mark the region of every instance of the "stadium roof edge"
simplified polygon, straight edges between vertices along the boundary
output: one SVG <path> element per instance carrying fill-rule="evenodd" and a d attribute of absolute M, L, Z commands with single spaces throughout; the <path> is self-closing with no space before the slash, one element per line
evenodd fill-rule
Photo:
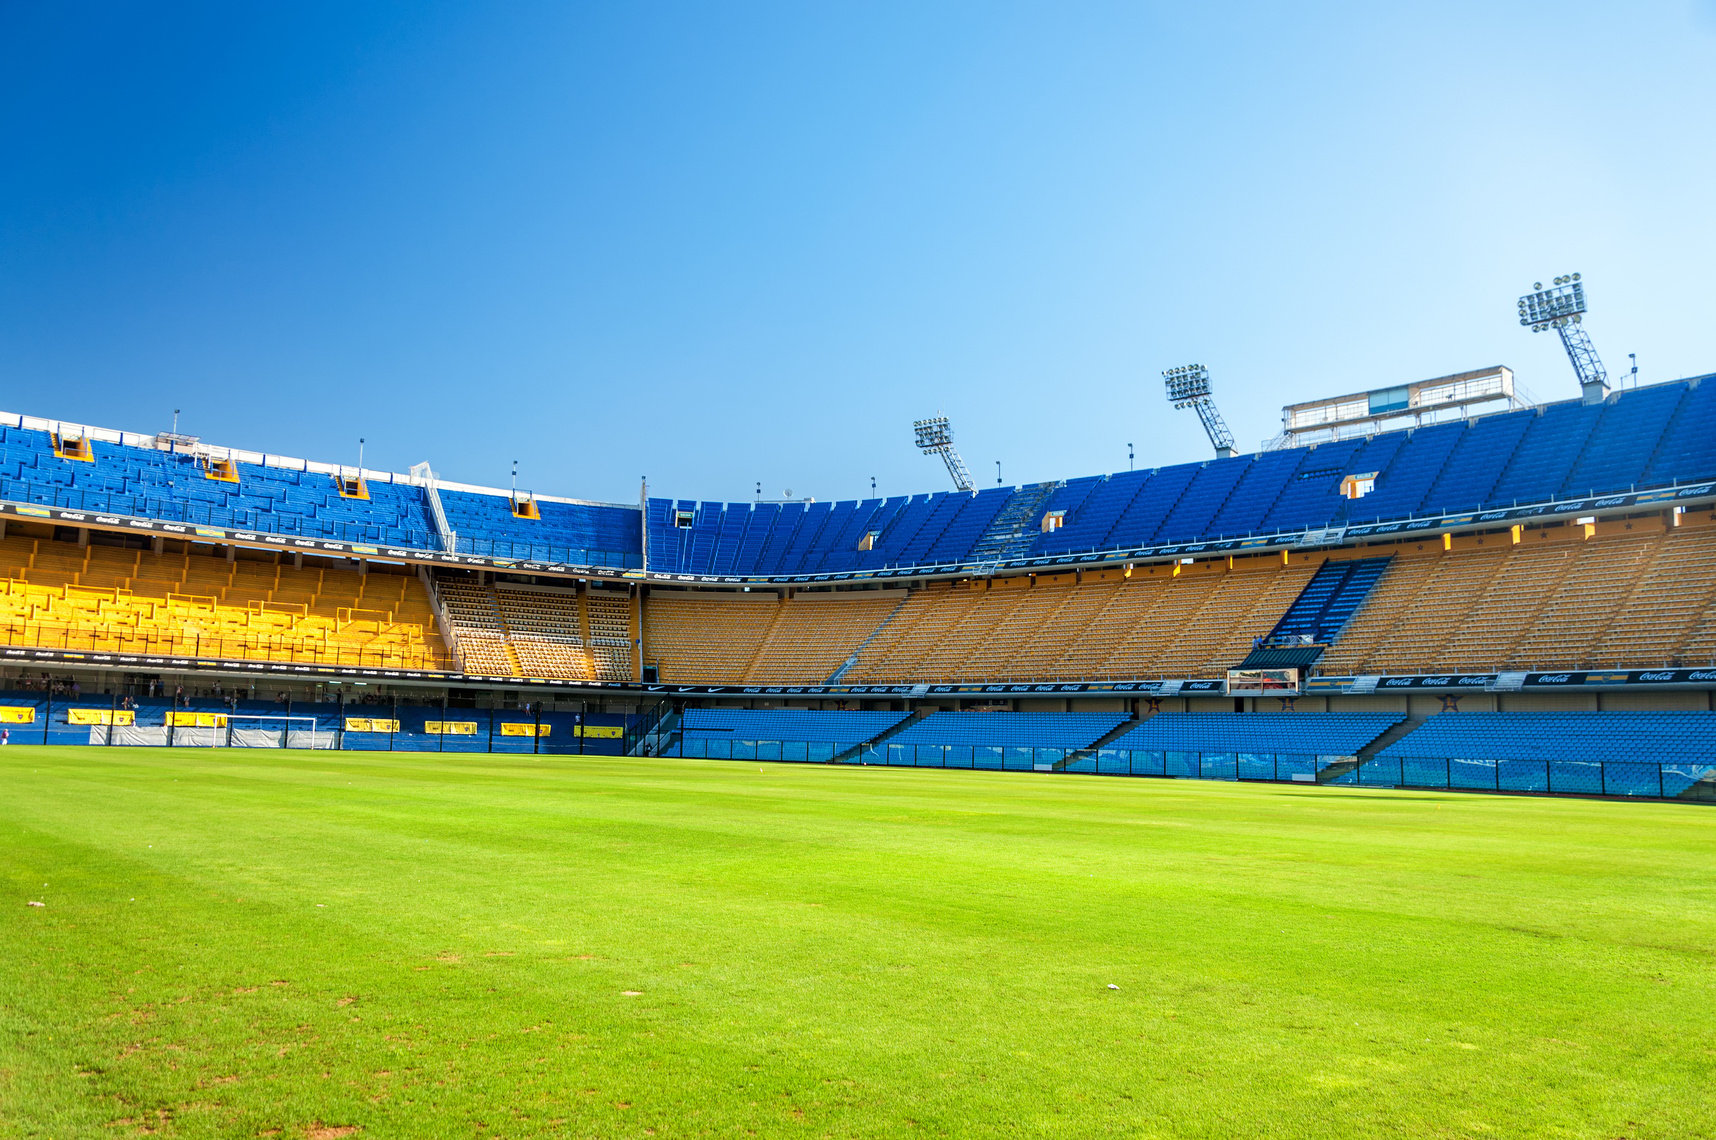
<path fill-rule="evenodd" d="M 151 450 L 173 450 L 253 465 L 337 475 L 355 475 L 367 481 L 426 486 L 425 481 L 413 475 L 345 464 L 335 464 L 211 444 L 200 441 L 188 445 L 165 434 L 147 434 L 0 411 L 0 426 L 8 426 Z M 534 501 L 639 510 L 638 503 L 616 503 L 542 494 L 530 490 L 529 495 Z M 506 489 L 446 480 L 436 477 L 435 484 L 438 489 L 508 498 L 513 494 Z"/>
<path fill-rule="evenodd" d="M 187 449 L 194 453 L 253 465 L 323 473 L 333 476 L 356 474 L 365 480 L 422 486 L 426 483 L 413 475 L 208 444 L 198 441 Z M 0 425 L 70 435 L 125 446 L 162 451 L 176 445 L 162 433 L 147 434 L 0 411 Z M 618 503 L 528 492 L 534 501 L 641 511 L 640 503 Z M 435 478 L 437 489 L 509 498 L 512 492 L 499 488 Z M 1683 383 L 1694 385 L 1716 378 L 1715 372 L 1660 381 L 1614 392 L 1615 397 L 1647 388 Z M 1539 412 L 1556 406 L 1581 402 L 1575 397 L 1536 404 L 1533 409 Z M 720 499 L 691 499 L 659 494 L 651 497 L 667 501 L 704 502 L 728 502 Z M 1079 478 L 1106 478 L 1118 472 L 1100 472 L 1088 475 L 1062 476 L 1048 482 Z M 1473 421 L 1513 412 L 1498 411 L 1470 417 Z M 1241 453 L 1241 457 L 1255 457 L 1266 453 L 1262 449 Z M 941 492 L 915 492 L 902 497 L 912 498 Z M 1020 487 L 1038 485 L 1034 482 L 1007 488 L 1016 492 Z M 861 497 L 828 501 L 866 501 Z M 1160 464 L 1138 470 L 1160 470 Z M 1287 447 L 1316 447 L 1315 443 Z M 1214 458 L 1194 462 L 1211 463 Z"/>

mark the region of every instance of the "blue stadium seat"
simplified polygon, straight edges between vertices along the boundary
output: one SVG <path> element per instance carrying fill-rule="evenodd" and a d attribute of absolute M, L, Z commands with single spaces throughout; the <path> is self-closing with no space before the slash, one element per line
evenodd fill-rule
<path fill-rule="evenodd" d="M 1024 746 L 1069 749 L 1087 747 L 1123 723 L 1127 718 L 1121 713 L 1018 713 L 996 712 L 936 712 L 909 726 L 890 738 L 889 743 L 901 745 L 953 745 Z"/>
<path fill-rule="evenodd" d="M 1175 750 L 1222 753 L 1352 755 L 1405 718 L 1401 714 L 1341 712 L 1333 713 L 1295 712 L 1287 713 L 1158 713 L 1104 747 L 1113 750 Z"/>
<path fill-rule="evenodd" d="M 1691 711 L 1642 712 L 1563 712 L 1441 713 L 1385 748 L 1358 771 L 1358 783 L 1466 788 L 1480 790 L 1675 797 L 1699 781 L 1716 776 L 1716 713 Z"/>
<path fill-rule="evenodd" d="M 1576 401 L 1319 445 L 1068 481 L 1045 494 L 1044 485 L 825 503 L 752 504 L 651 499 L 643 509 L 543 499 L 538 519 L 515 518 L 506 495 L 443 489 L 442 506 L 461 552 L 632 568 L 644 563 L 666 572 L 746 576 L 842 573 L 887 567 L 956 565 L 969 562 L 995 520 L 1005 518 L 1014 551 L 1042 557 L 1394 520 L 1716 479 L 1716 376 L 1623 391 L 1594 406 Z M 46 431 L 0 425 L 0 498 L 15 502 L 287 535 L 437 550 L 442 543 L 424 490 L 405 478 L 368 477 L 368 499 L 342 497 L 331 473 L 240 461 L 237 484 L 207 478 L 198 458 L 96 439 L 94 463 L 57 458 Z M 1375 472 L 1375 486 L 1362 498 L 1347 500 L 1341 489 L 1345 476 Z M 1039 527 L 1048 512 L 1062 512 L 1063 526 L 1044 532 Z"/>

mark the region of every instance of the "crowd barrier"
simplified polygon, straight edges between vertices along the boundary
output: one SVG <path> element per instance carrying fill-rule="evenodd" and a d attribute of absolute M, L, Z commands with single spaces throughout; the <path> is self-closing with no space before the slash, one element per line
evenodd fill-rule
<path fill-rule="evenodd" d="M 310 635 L 295 637 L 262 634 L 228 637 L 190 632 L 177 636 L 155 632 L 123 634 L 117 628 L 99 632 L 88 626 L 36 620 L 28 625 L 0 627 L 0 644 L 7 647 L 188 657 L 204 660 L 252 660 L 284 663 L 408 669 L 439 671 L 425 648 L 376 650 L 336 646 L 309 646 Z"/>
<path fill-rule="evenodd" d="M 1381 757 L 1360 763 L 1353 755 L 1298 753 L 1258 753 L 1157 750 L 1044 748 L 1023 746 L 860 745 L 798 741 L 686 739 L 668 748 L 671 755 L 715 759 L 866 764 L 930 768 L 1062 772 L 1098 775 L 1599 796 L 1716 801 L 1716 760 L 1615 761 Z"/>
<path fill-rule="evenodd" d="M 205 699 L 137 698 L 128 703 L 108 695 L 75 697 L 22 691 L 0 694 L 0 727 L 8 744 L 341 749 L 347 751 L 526 754 L 543 755 L 622 755 L 637 743 L 636 716 L 614 713 L 511 709 L 483 709 L 378 703 L 219 701 Z"/>

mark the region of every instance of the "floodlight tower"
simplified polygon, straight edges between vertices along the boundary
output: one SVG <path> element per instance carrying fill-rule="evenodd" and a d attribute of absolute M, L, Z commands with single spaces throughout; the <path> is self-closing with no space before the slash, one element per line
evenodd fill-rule
<path fill-rule="evenodd" d="M 916 444 L 925 455 L 936 454 L 941 456 L 957 489 L 966 492 L 974 492 L 974 482 L 961 456 L 953 444 L 949 420 L 944 415 L 914 421 Z"/>
<path fill-rule="evenodd" d="M 1202 364 L 1193 364 L 1169 369 L 1163 373 L 1167 396 L 1177 410 L 1189 407 L 1195 408 L 1218 457 L 1227 458 L 1236 455 L 1233 437 L 1213 402 L 1208 371 Z"/>
<path fill-rule="evenodd" d="M 1556 277 L 1550 288 L 1545 289 L 1541 282 L 1534 283 L 1532 292 L 1518 299 L 1519 323 L 1537 333 L 1553 328 L 1559 333 L 1564 348 L 1579 379 L 1585 404 L 1601 402 L 1609 393 L 1606 371 L 1588 336 L 1582 328 L 1582 315 L 1588 310 L 1579 272 Z"/>

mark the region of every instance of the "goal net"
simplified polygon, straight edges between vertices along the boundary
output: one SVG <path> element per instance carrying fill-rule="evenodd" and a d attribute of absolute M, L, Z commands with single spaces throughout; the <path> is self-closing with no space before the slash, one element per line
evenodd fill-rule
<path fill-rule="evenodd" d="M 90 744 L 111 743 L 118 745 L 144 746 L 333 749 L 337 744 L 337 733 L 332 729 L 319 729 L 316 717 L 264 714 L 201 714 L 198 724 L 175 723 L 169 726 L 92 726 Z"/>

